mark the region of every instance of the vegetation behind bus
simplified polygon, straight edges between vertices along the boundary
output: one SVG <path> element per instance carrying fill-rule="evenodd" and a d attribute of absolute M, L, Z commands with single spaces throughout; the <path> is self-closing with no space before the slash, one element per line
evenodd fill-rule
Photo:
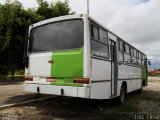
<path fill-rule="evenodd" d="M 58 1 L 58 2 L 50 4 L 43 0 L 37 0 L 38 6 L 38 8 L 33 8 L 25 9 L 19 1 L 15 1 L 13 2 L 10 0 L 3 5 L 0 4 L 0 77 L 3 76 L 8 76 L 8 74 L 11 74 L 12 78 L 13 79 L 15 72 L 15 71 L 19 71 L 24 69 L 23 62 L 24 46 L 25 32 L 28 28 L 28 26 L 32 24 L 46 19 L 63 15 L 74 14 L 70 12 L 72 11 L 71 10 L 68 5 L 68 1 L 67 0 L 63 2 Z"/>

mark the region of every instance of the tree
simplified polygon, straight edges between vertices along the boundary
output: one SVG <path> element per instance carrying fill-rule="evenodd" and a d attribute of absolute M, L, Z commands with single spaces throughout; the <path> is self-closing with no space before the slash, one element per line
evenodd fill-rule
<path fill-rule="evenodd" d="M 38 6 L 39 4 L 37 11 L 35 12 L 44 18 L 44 19 L 48 19 L 54 17 L 66 15 L 73 14 L 72 12 L 71 14 L 71 10 L 68 4 L 68 0 L 63 1 L 65 2 L 57 1 L 56 3 L 52 3 L 50 4 L 43 0 L 37 0 Z"/>
<path fill-rule="evenodd" d="M 0 40 L 0 44 L 1 48 L 0 52 L 2 56 L 1 55 L 1 60 L 4 67 L 2 68 L 6 68 L 9 69 L 12 75 L 13 76 L 15 72 L 15 69 L 20 68 L 22 68 L 23 65 L 21 61 L 21 56 L 23 53 L 23 47 L 18 46 L 20 45 L 23 46 L 23 38 L 25 29 L 27 26 L 25 23 L 25 11 L 22 6 L 22 4 L 17 1 L 15 1 L 12 3 L 8 2 L 4 5 L 1 6 L 0 12 L 1 16 L 0 21 L 0 36 L 1 34 Z"/>
<path fill-rule="evenodd" d="M 40 0 L 37 1 L 37 2 L 39 6 L 37 10 L 36 9 L 36 13 L 43 17 L 43 19 L 48 19 L 54 16 L 54 13 L 52 7 L 51 9 L 49 5 L 46 1 Z"/>
<path fill-rule="evenodd" d="M 57 3 L 53 3 L 52 2 L 51 7 L 54 11 L 54 17 L 66 15 L 72 14 L 74 13 L 70 13 L 71 10 L 68 4 L 68 0 L 64 0 L 66 1 L 64 3 L 60 1 L 56 2 Z"/>
<path fill-rule="evenodd" d="M 26 10 L 20 2 L 16 0 L 12 3 L 11 0 L 7 0 L 5 4 L 3 5 L 0 4 L 0 74 L 2 73 L 1 71 L 10 71 L 12 75 L 13 78 L 14 76 L 15 70 L 25 69 L 24 68 L 23 61 L 24 45 L 25 33 L 28 28 L 28 26 L 36 22 L 46 19 L 59 16 L 62 15 L 66 15 L 71 14 L 70 9 L 68 5 L 68 1 L 63 2 L 65 3 L 59 1 L 55 3 L 50 4 L 43 0 L 37 0 L 38 5 L 38 9 L 32 9 L 30 8 Z"/>
<path fill-rule="evenodd" d="M 28 28 L 29 25 L 35 22 L 42 20 L 41 16 L 38 16 L 34 11 L 30 10 L 25 10 L 20 2 L 16 1 L 12 2 L 8 2 L 3 5 L 1 5 L 0 10 L 0 56 L 1 54 L 0 63 L 0 70 L 6 71 L 10 71 L 12 75 L 12 79 L 16 70 L 19 70 L 24 68 L 23 65 L 22 57 L 24 52 L 24 44 L 25 32 Z"/>

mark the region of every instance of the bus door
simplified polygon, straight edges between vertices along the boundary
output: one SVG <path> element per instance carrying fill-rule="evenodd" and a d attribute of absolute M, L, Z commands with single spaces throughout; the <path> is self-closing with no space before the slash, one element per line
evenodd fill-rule
<path fill-rule="evenodd" d="M 117 94 L 117 86 L 118 72 L 118 64 L 117 55 L 117 51 L 116 42 L 115 42 L 112 40 L 110 40 L 110 45 L 111 59 L 111 96 L 116 96 Z"/>

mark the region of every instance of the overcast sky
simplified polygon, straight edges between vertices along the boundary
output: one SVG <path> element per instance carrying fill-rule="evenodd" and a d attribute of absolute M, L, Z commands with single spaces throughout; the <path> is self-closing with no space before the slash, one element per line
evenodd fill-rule
<path fill-rule="evenodd" d="M 160 68 L 160 0 L 90 0 L 90 15 L 113 32 L 115 33 L 128 42 L 133 44 L 134 46 L 142 51 L 147 54 L 149 59 L 150 59 L 152 64 L 151 68 Z M 69 4 L 72 10 L 76 12 L 77 13 L 86 13 L 87 9 L 87 0 L 69 0 Z M 19 0 L 23 5 L 26 8 L 33 7 L 37 7 L 36 0 Z M 46 0 L 49 2 L 54 2 L 58 0 L 56 0 Z M 0 0 L 0 3 L 4 3 L 5 0 Z"/>

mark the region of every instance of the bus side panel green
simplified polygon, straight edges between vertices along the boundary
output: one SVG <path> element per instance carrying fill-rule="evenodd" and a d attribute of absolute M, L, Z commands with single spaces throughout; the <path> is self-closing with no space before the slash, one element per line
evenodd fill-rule
<path fill-rule="evenodd" d="M 51 66 L 51 76 L 54 77 L 61 77 L 69 79 L 67 78 L 69 78 L 73 80 L 74 77 L 83 77 L 83 49 L 80 49 L 76 50 L 68 50 L 56 52 L 53 53 L 52 58 L 52 59 L 54 62 Z"/>
<path fill-rule="evenodd" d="M 142 83 L 143 86 L 146 86 L 147 84 L 147 77 L 146 79 L 147 74 L 147 70 L 143 67 L 142 66 L 141 71 Z M 144 81 L 143 82 L 143 80 L 144 80 Z"/>
<path fill-rule="evenodd" d="M 146 80 L 146 70 L 147 69 L 143 68 L 141 70 L 141 76 L 143 80 Z"/>

